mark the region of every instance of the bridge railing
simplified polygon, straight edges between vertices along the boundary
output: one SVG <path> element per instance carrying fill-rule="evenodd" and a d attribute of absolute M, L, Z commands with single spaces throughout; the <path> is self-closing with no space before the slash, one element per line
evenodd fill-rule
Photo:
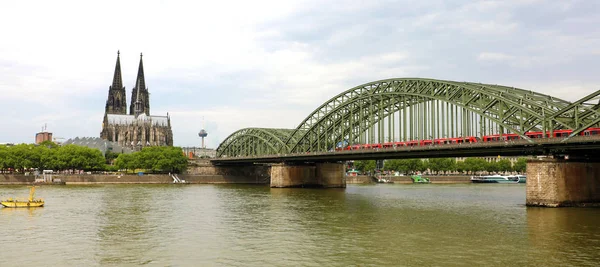
<path fill-rule="evenodd" d="M 561 143 L 565 138 L 535 138 L 533 143 L 527 140 L 522 139 L 512 140 L 507 140 L 480 142 L 452 144 L 435 144 L 420 146 L 405 146 L 385 148 L 358 149 L 352 150 L 325 151 L 321 152 L 288 153 L 286 154 L 270 154 L 239 157 L 221 157 L 216 159 L 222 160 L 231 159 L 249 159 L 270 158 L 295 156 L 318 155 L 350 154 L 371 153 L 374 151 L 388 152 L 386 151 L 404 151 L 408 152 L 413 151 L 438 150 L 446 150 L 471 148 L 498 147 L 527 146 L 532 146 L 548 144 L 554 144 Z M 600 135 L 594 135 L 590 136 L 576 136 L 569 139 L 564 144 L 575 143 L 600 142 Z"/>

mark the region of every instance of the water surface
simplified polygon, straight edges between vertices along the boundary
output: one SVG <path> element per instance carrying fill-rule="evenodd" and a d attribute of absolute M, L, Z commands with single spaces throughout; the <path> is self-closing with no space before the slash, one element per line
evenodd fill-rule
<path fill-rule="evenodd" d="M 46 207 L 34 209 L 0 209 L 0 243 L 5 248 L 0 251 L 0 266 L 117 266 L 130 265 L 177 266 L 459 266 L 596 266 L 600 260 L 600 209 L 570 208 L 525 208 L 525 185 L 501 185 L 379 184 L 375 185 L 350 185 L 345 189 L 272 189 L 267 186 L 247 185 L 110 185 L 88 186 L 43 186 L 37 189 L 38 196 L 46 199 Z M 0 190 L 0 197 L 27 196 L 28 190 L 23 186 L 2 186 Z"/>

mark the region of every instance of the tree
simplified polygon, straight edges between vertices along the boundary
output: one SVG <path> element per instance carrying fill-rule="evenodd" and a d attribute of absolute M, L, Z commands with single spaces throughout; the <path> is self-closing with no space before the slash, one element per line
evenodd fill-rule
<path fill-rule="evenodd" d="M 498 170 L 501 172 L 505 172 L 512 171 L 512 165 L 510 161 L 511 160 L 506 159 L 502 159 L 497 162 Z"/>
<path fill-rule="evenodd" d="M 527 163 L 527 158 L 518 158 L 513 167 L 514 171 L 518 172 L 519 173 L 523 173 L 526 171 Z"/>
<path fill-rule="evenodd" d="M 375 170 L 376 166 L 375 160 L 356 160 L 358 161 L 354 161 L 354 164 L 355 168 L 363 173 L 370 172 L 374 170 Z"/>
<path fill-rule="evenodd" d="M 132 164 L 133 158 L 133 154 L 120 154 L 115 160 L 114 164 L 116 165 L 119 170 L 124 170 L 126 171 L 132 167 L 136 168 Z"/>
<path fill-rule="evenodd" d="M 487 164 L 486 160 L 481 158 L 468 158 L 464 160 L 464 162 L 465 170 L 472 173 L 473 174 L 480 171 L 486 170 Z"/>
<path fill-rule="evenodd" d="M 458 161 L 460 162 L 456 162 L 455 166 L 455 170 L 459 172 L 459 173 L 463 173 L 466 169 L 466 167 L 464 161 Z"/>
<path fill-rule="evenodd" d="M 497 162 L 495 161 L 490 161 L 489 163 L 488 161 L 486 165 L 485 163 L 485 170 L 491 173 L 500 171 L 499 170 L 499 166 Z"/>
<path fill-rule="evenodd" d="M 449 171 L 454 171 L 456 167 L 456 162 L 454 158 L 431 158 L 433 159 L 429 159 L 428 164 L 429 169 L 437 174 L 441 171 L 445 173 Z"/>
<path fill-rule="evenodd" d="M 384 163 L 384 170 L 393 171 L 399 171 L 400 169 L 401 160 L 396 159 L 392 159 L 390 160 L 385 160 Z"/>
<path fill-rule="evenodd" d="M 441 158 L 431 158 L 433 159 L 429 159 L 429 167 L 430 171 L 435 172 L 435 174 L 437 174 L 442 170 L 443 160 L 445 159 Z"/>
<path fill-rule="evenodd" d="M 106 151 L 105 154 L 106 163 L 112 163 L 119 155 L 119 153 L 117 153 L 110 151 Z"/>
<path fill-rule="evenodd" d="M 132 170 L 139 169 L 144 169 L 145 171 L 160 172 L 166 172 L 179 173 L 185 170 L 188 164 L 187 160 L 180 147 L 144 147 L 141 151 L 130 154 L 120 154 L 115 160 L 115 164 L 118 169 Z"/>
<path fill-rule="evenodd" d="M 47 141 L 44 141 L 40 143 L 39 142 L 39 146 L 43 146 L 51 149 L 54 149 L 59 147 L 59 145 L 49 140 L 45 140 Z"/>

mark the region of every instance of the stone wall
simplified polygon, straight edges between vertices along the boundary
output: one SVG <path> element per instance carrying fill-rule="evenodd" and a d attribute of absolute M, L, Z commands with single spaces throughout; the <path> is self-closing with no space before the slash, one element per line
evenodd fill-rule
<path fill-rule="evenodd" d="M 600 163 L 596 162 L 582 162 L 559 159 L 534 159 L 527 162 L 526 204 L 529 206 L 542 206 L 553 207 L 598 205 L 600 202 Z"/>
<path fill-rule="evenodd" d="M 290 187 L 295 187 L 312 186 L 316 185 L 315 174 L 316 166 L 293 166 L 282 164 L 278 164 L 271 167 L 271 179 L 270 186 L 275 188 Z"/>
<path fill-rule="evenodd" d="M 0 174 L 0 184 L 5 185 L 16 184 L 14 185 L 21 184 L 30 184 L 34 182 L 35 180 L 35 176 L 29 175 L 8 174 Z"/>
<path fill-rule="evenodd" d="M 333 188 L 346 188 L 345 169 L 344 164 L 338 163 L 317 163 L 316 166 L 310 165 L 297 165 L 277 164 L 271 165 L 271 181 L 270 185 L 272 188 L 295 187 L 310 187 Z"/>
<path fill-rule="evenodd" d="M 271 167 L 263 165 L 229 166 L 215 166 L 208 164 L 204 164 L 200 163 L 189 166 L 185 174 L 179 175 L 180 178 L 190 182 L 191 183 L 251 183 L 266 184 L 270 183 L 270 178 L 271 174 L 270 171 Z"/>
<path fill-rule="evenodd" d="M 349 184 L 365 184 L 374 183 L 373 179 L 369 176 L 365 175 L 359 175 L 357 176 L 346 176 L 346 183 Z"/>
<path fill-rule="evenodd" d="M 188 169 L 188 172 L 178 175 L 178 177 L 185 180 L 190 183 L 206 183 L 210 184 L 219 183 L 243 183 L 266 184 L 270 183 L 270 167 L 259 165 L 223 167 L 206 165 L 208 166 L 195 166 Z M 125 175 L 111 174 L 92 174 L 70 175 L 55 174 L 51 176 L 55 179 L 59 179 L 67 184 L 157 184 L 172 183 L 173 179 L 167 174 L 145 174 L 141 176 L 132 174 Z M 34 182 L 35 176 L 31 175 L 9 174 L 2 174 L 0 177 L 0 184 L 8 185 L 13 184 L 30 184 Z"/>

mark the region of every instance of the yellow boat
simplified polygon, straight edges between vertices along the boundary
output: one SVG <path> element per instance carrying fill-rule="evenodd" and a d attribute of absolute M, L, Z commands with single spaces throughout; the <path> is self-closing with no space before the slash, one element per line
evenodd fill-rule
<path fill-rule="evenodd" d="M 35 187 L 31 187 L 30 189 L 29 198 L 26 200 L 21 200 L 10 198 L 9 199 L 0 201 L 0 204 L 4 206 L 4 207 L 15 208 L 41 207 L 45 204 L 43 199 L 35 199 L 34 197 L 35 191 Z"/>

